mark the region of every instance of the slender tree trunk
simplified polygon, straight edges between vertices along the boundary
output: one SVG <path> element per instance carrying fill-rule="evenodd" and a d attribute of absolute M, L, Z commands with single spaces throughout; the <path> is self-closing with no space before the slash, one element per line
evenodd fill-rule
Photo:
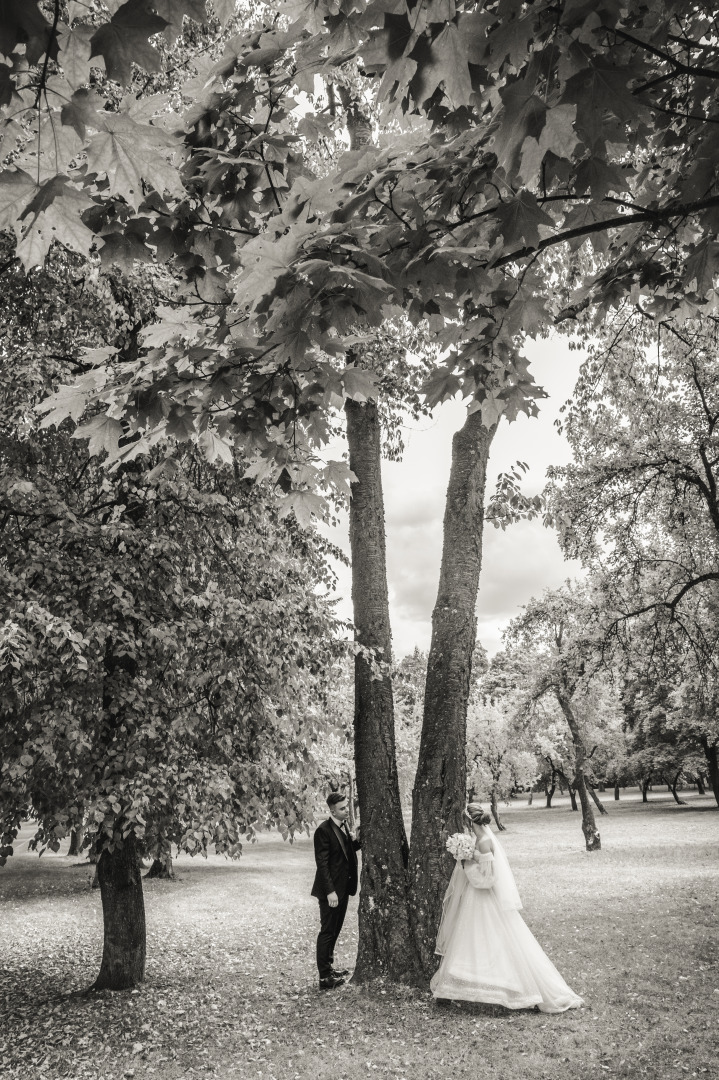
<path fill-rule="evenodd" d="M 528 806 L 531 806 L 533 802 L 533 791 L 530 790 L 529 797 L 527 803 Z"/>
<path fill-rule="evenodd" d="M 606 815 L 608 812 L 599 798 L 593 786 L 587 781 L 585 775 L 585 780 L 587 788 L 591 797 L 601 814 Z"/>
<path fill-rule="evenodd" d="M 546 807 L 547 809 L 552 808 L 552 801 L 556 788 L 556 773 L 554 769 L 552 769 L 551 781 L 548 785 L 545 781 Z"/>
<path fill-rule="evenodd" d="M 81 855 L 85 831 L 84 825 L 80 825 L 71 831 L 70 844 L 68 852 L 68 857 L 77 857 Z"/>
<path fill-rule="evenodd" d="M 697 773 L 696 780 L 697 791 L 700 796 L 706 794 L 704 779 L 702 773 Z"/>
<path fill-rule="evenodd" d="M 134 835 L 130 834 L 123 843 L 122 848 L 117 847 L 111 852 L 106 850 L 101 853 L 97 864 L 103 909 L 104 935 L 103 953 L 100 971 L 93 988 L 97 990 L 120 990 L 132 988 L 144 981 L 146 943 L 144 902 L 138 852 Z"/>
<path fill-rule="evenodd" d="M 571 810 L 578 813 L 578 808 L 576 796 L 576 789 L 574 785 L 570 784 L 569 787 L 569 791 L 571 806 Z"/>
<path fill-rule="evenodd" d="M 620 788 L 618 780 L 615 780 L 614 785 L 614 800 L 619 802 L 620 798 Z"/>
<path fill-rule="evenodd" d="M 719 743 L 716 741 L 710 744 L 707 736 L 702 736 L 701 743 L 707 760 L 709 779 L 717 803 L 719 806 Z"/>
<path fill-rule="evenodd" d="M 359 912 L 359 944 L 354 980 L 360 982 L 386 974 L 394 981 L 420 983 L 422 974 L 412 945 L 407 878 L 408 845 L 402 815 L 396 760 L 392 685 L 388 668 L 392 659 L 386 571 L 384 514 L 381 474 L 381 438 L 377 406 L 373 403 L 361 404 L 348 400 L 345 406 L 351 469 L 357 479 L 351 486 L 350 537 L 352 560 L 352 591 L 356 641 L 363 649 L 376 650 L 377 661 L 388 666 L 382 671 L 373 670 L 372 657 L 360 650 L 355 657 L 355 712 L 354 723 L 356 779 L 362 823 L 362 867 Z"/>
<path fill-rule="evenodd" d="M 647 794 L 650 784 L 648 779 L 643 780 L 641 785 L 642 797 L 642 803 L 648 803 L 648 796 Z"/>
<path fill-rule="evenodd" d="M 492 815 L 495 821 L 498 831 L 505 831 L 505 827 L 500 819 L 498 809 L 498 803 L 496 789 L 493 787 L 491 792 L 490 801 Z"/>
<path fill-rule="evenodd" d="M 145 877 L 169 880 L 175 880 L 172 856 L 169 851 L 166 854 L 160 855 L 154 858 Z"/>
<path fill-rule="evenodd" d="M 428 978 L 437 966 L 434 949 L 445 889 L 454 865 L 445 845 L 448 834 L 461 830 L 466 786 L 466 718 L 472 659 L 476 638 L 476 606 L 481 564 L 487 460 L 495 428 L 487 429 L 481 422 L 481 412 L 473 412 L 453 438 L 451 467 L 443 525 L 443 547 L 438 594 L 432 618 L 432 635 L 426 679 L 423 722 L 413 800 L 410 867 L 411 899 L 415 938 L 425 974 Z"/>
<path fill-rule="evenodd" d="M 677 786 L 683 770 L 679 770 L 674 777 L 670 785 L 670 789 L 675 801 L 679 805 L 687 805 L 686 801 L 682 800 L 677 793 Z"/>
<path fill-rule="evenodd" d="M 582 810 L 582 828 L 585 838 L 586 851 L 600 850 L 601 846 L 601 841 L 587 789 L 584 772 L 584 764 L 586 757 L 586 751 L 580 729 L 568 696 L 555 689 L 556 696 L 571 732 L 575 753 L 577 789 Z"/>

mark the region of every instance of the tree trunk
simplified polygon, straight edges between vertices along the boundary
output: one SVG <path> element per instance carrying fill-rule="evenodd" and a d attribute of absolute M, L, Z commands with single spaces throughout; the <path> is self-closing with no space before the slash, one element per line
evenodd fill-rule
<path fill-rule="evenodd" d="M 619 802 L 620 796 L 620 791 L 619 784 L 618 780 L 615 780 L 614 787 L 614 800 Z"/>
<path fill-rule="evenodd" d="M 593 786 L 585 778 L 586 785 L 590 795 L 601 814 L 606 815 L 608 812 L 599 798 Z"/>
<path fill-rule="evenodd" d="M 104 935 L 103 953 L 100 971 L 93 988 L 97 990 L 121 990 L 135 987 L 144 980 L 146 945 L 145 914 L 138 852 L 134 835 L 130 834 L 123 842 L 124 846 L 102 852 L 97 863 L 103 909 Z"/>
<path fill-rule="evenodd" d="M 696 780 L 697 791 L 700 796 L 706 794 L 704 779 L 702 773 L 697 773 Z"/>
<path fill-rule="evenodd" d="M 556 789 L 556 774 L 553 768 L 552 770 L 551 781 L 549 785 L 545 781 L 546 808 L 552 808 L 552 799 Z"/>
<path fill-rule="evenodd" d="M 491 811 L 497 827 L 498 831 L 505 831 L 505 827 L 502 823 L 499 816 L 496 790 L 493 787 L 490 798 Z"/>
<path fill-rule="evenodd" d="M 169 852 L 166 854 L 159 855 L 153 859 L 145 878 L 154 878 L 168 880 L 174 880 L 175 876 L 173 866 L 172 856 Z"/>
<path fill-rule="evenodd" d="M 647 794 L 650 784 L 648 779 L 643 780 L 641 785 L 642 797 L 642 803 L 648 803 L 648 798 Z"/>
<path fill-rule="evenodd" d="M 682 770 L 679 770 L 674 777 L 672 782 L 669 786 L 675 801 L 679 805 L 687 805 L 686 801 L 682 800 L 677 793 L 677 785 L 682 774 Z"/>
<path fill-rule="evenodd" d="M 528 806 L 531 806 L 533 802 L 533 791 L 530 791 L 529 796 L 527 803 Z"/>
<path fill-rule="evenodd" d="M 716 740 L 711 744 L 706 736 L 701 736 L 701 743 L 707 760 L 709 777 L 712 788 L 717 803 L 719 806 L 719 744 Z"/>
<path fill-rule="evenodd" d="M 578 812 L 578 807 L 576 797 L 576 791 L 575 786 L 569 784 L 569 791 L 571 806 L 572 811 Z"/>
<path fill-rule="evenodd" d="M 392 660 L 386 572 L 384 511 L 381 477 L 381 432 L 376 403 L 361 404 L 348 400 L 345 406 L 350 467 L 357 479 L 351 486 L 350 537 L 352 560 L 352 591 L 356 643 L 365 650 L 376 650 L 376 661 L 386 665 L 381 671 L 373 670 L 373 657 L 360 650 L 355 657 L 355 709 L 354 724 L 356 779 L 362 823 L 362 865 L 359 916 L 358 956 L 354 980 L 360 982 L 387 974 L 393 981 L 421 983 L 421 971 L 412 945 L 407 878 L 408 845 L 402 815 L 395 749 L 393 698 L 389 666 Z"/>
<path fill-rule="evenodd" d="M 576 784 L 582 811 L 582 827 L 587 851 L 599 850 L 601 846 L 601 841 L 591 805 L 584 773 L 584 764 L 586 757 L 586 751 L 581 733 L 568 696 L 555 689 L 556 696 L 571 732 L 575 752 L 576 772 Z"/>
<path fill-rule="evenodd" d="M 77 857 L 81 855 L 85 831 L 84 825 L 80 825 L 71 831 L 70 844 L 68 852 L 68 857 Z"/>
<path fill-rule="evenodd" d="M 427 670 L 422 731 L 413 796 L 410 866 L 411 899 L 415 939 L 425 974 L 428 978 L 437 966 L 434 950 L 444 894 L 454 863 L 445 846 L 448 834 L 461 830 L 466 786 L 466 718 L 472 658 L 476 640 L 476 606 L 481 564 L 487 460 L 496 426 L 489 429 L 482 424 L 480 411 L 468 415 L 463 426 L 453 437 L 451 466 L 443 525 L 443 547 L 438 594 L 432 617 L 432 636 Z"/>

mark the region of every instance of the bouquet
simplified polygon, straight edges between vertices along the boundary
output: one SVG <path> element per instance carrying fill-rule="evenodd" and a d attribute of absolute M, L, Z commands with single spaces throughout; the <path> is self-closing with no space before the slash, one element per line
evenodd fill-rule
<path fill-rule="evenodd" d="M 448 837 L 446 844 L 446 848 L 454 857 L 457 861 L 471 858 L 475 849 L 475 837 L 466 833 L 456 833 Z"/>

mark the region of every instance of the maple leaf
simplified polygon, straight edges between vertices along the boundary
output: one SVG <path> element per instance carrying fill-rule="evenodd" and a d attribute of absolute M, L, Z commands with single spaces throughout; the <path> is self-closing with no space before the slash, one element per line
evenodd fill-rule
<path fill-rule="evenodd" d="M 81 138 L 85 140 L 88 127 L 98 129 L 104 125 L 106 116 L 98 116 L 98 110 L 102 104 L 102 100 L 95 92 L 88 89 L 78 89 L 63 106 L 60 113 L 62 124 L 73 128 Z"/>
<path fill-rule="evenodd" d="M 17 252 L 26 270 L 40 264 L 44 259 L 52 242 L 56 241 L 83 254 L 88 255 L 94 242 L 94 234 L 83 224 L 80 214 L 92 205 L 92 201 L 86 193 L 70 185 L 66 176 L 54 176 L 40 186 L 20 217 L 16 230 L 19 239 Z"/>
<path fill-rule="evenodd" d="M 377 399 L 378 376 L 374 372 L 357 367 L 349 366 L 342 372 L 341 377 L 346 397 L 352 400 L 363 402 Z"/>
<path fill-rule="evenodd" d="M 719 269 L 719 243 L 707 237 L 699 244 L 695 250 L 687 259 L 684 266 L 683 279 L 688 290 L 698 292 L 703 295 L 713 288 Z"/>
<path fill-rule="evenodd" d="M 214 462 L 218 459 L 226 464 L 232 465 L 233 461 L 233 453 L 230 445 L 209 429 L 206 429 L 199 437 L 198 444 L 209 462 Z"/>
<path fill-rule="evenodd" d="M 76 27 L 60 26 L 58 30 L 59 49 L 58 62 L 68 82 L 73 90 L 89 81 L 90 67 L 91 40 L 94 28 L 85 24 L 81 24 Z"/>
<path fill-rule="evenodd" d="M 495 211 L 495 215 L 499 222 L 499 227 L 504 239 L 505 246 L 519 245 L 523 241 L 526 246 L 533 248 L 537 246 L 540 238 L 538 230 L 541 225 L 553 226 L 554 222 L 539 206 L 532 192 L 522 191 L 519 196 L 511 201 L 500 204 Z"/>
<path fill-rule="evenodd" d="M 204 24 L 207 20 L 207 9 L 206 0 L 153 0 L 152 5 L 158 15 L 166 21 L 166 27 L 164 31 L 164 35 L 169 44 L 172 44 L 182 31 L 183 21 L 185 16 L 200 24 Z"/>
<path fill-rule="evenodd" d="M 168 150 L 174 148 L 174 140 L 161 129 L 145 124 L 137 124 L 128 114 L 112 114 L 104 120 L 104 129 L 90 138 L 87 149 L 87 172 L 107 175 L 110 193 L 120 195 L 132 206 L 136 208 L 144 198 L 143 180 L 150 184 L 161 194 L 166 190 L 180 195 L 182 189 L 178 174 L 166 161 Z"/>
<path fill-rule="evenodd" d="M 454 109 L 467 104 L 473 91 L 468 66 L 468 55 L 466 42 L 456 25 L 450 21 L 432 43 L 430 51 L 432 61 L 423 70 L 420 83 L 421 89 L 416 96 L 420 102 L 430 97 L 439 83 L 443 83 L 444 91 Z"/>
<path fill-rule="evenodd" d="M 38 190 L 38 185 L 28 173 L 20 169 L 5 170 L 0 173 L 0 229 L 15 229 L 21 216 L 26 210 Z"/>
<path fill-rule="evenodd" d="M 279 515 L 281 520 L 293 512 L 300 526 L 308 529 L 314 526 L 314 517 L 322 518 L 326 515 L 327 505 L 326 500 L 315 493 L 304 490 L 291 490 L 284 496 L 278 499 Z"/>
<path fill-rule="evenodd" d="M 446 367 L 439 367 L 433 371 L 423 385 L 422 390 L 427 404 L 431 409 L 443 401 L 453 398 L 458 390 L 462 390 L 462 384 L 456 374 Z"/>
<path fill-rule="evenodd" d="M 35 65 L 45 53 L 50 42 L 50 59 L 57 58 L 57 39 L 50 34 L 51 26 L 40 10 L 38 0 L 4 0 L 0 6 L 0 53 L 10 57 L 18 45 L 24 44 L 27 62 Z"/>
<path fill-rule="evenodd" d="M 104 450 L 111 454 L 118 449 L 118 441 L 124 434 L 122 425 L 116 420 L 106 415 L 102 414 L 94 417 L 86 423 L 78 427 L 73 433 L 72 439 L 89 439 L 88 451 L 91 457 L 98 455 Z"/>
<path fill-rule="evenodd" d="M 154 14 L 152 0 L 128 0 L 113 15 L 110 21 L 96 29 L 91 41 L 91 57 L 103 56 L 108 77 L 124 85 L 130 84 L 132 63 L 136 63 L 146 71 L 155 72 L 160 71 L 160 53 L 149 43 L 148 38 L 164 30 L 167 24 L 165 19 Z"/>

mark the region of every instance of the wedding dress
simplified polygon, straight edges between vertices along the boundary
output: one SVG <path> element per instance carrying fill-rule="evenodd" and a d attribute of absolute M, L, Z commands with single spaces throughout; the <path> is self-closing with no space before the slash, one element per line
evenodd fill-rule
<path fill-rule="evenodd" d="M 442 956 L 439 968 L 431 980 L 431 991 L 435 997 L 497 1004 L 512 1009 L 538 1007 L 541 1012 L 560 1012 L 583 1005 L 583 1000 L 572 991 L 544 952 L 519 913 L 522 905 L 503 847 L 487 826 L 482 826 L 482 835 L 491 840 L 493 850 L 485 854 L 476 852 L 473 860 L 458 861 L 447 889 L 435 951 Z"/>

